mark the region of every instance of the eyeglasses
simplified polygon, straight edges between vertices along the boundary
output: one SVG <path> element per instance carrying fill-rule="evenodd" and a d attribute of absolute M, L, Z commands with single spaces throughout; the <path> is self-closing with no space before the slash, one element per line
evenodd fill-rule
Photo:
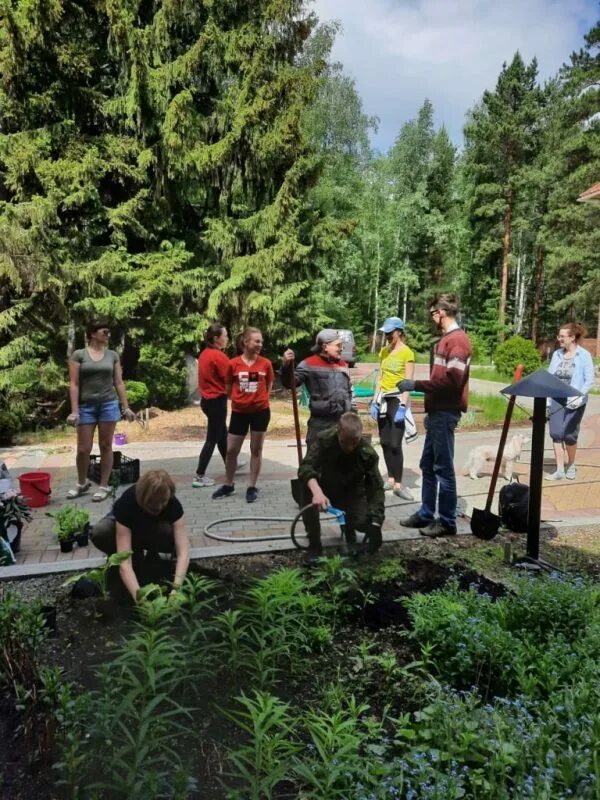
<path fill-rule="evenodd" d="M 102 329 L 97 329 L 97 331 L 95 332 L 102 334 L 109 336 L 110 336 L 110 330 L 107 328 L 100 328 Z"/>
<path fill-rule="evenodd" d="M 442 309 L 432 309 L 434 310 L 430 310 L 430 315 L 433 316 L 440 313 Z"/>

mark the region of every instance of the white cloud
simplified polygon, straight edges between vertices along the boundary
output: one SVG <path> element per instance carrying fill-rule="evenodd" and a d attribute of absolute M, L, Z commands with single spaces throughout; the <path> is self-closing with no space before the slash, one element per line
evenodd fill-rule
<path fill-rule="evenodd" d="M 494 87 L 503 62 L 511 60 L 517 49 L 527 62 L 537 56 L 542 80 L 555 74 L 572 52 L 583 45 L 583 35 L 598 19 L 598 0 L 414 0 L 315 0 L 313 7 L 321 20 L 339 19 L 344 27 L 334 46 L 333 58 L 342 62 L 347 73 L 355 79 L 366 113 L 380 117 L 380 128 L 373 144 L 384 150 L 390 145 L 403 122 L 413 117 L 426 96 L 434 104 L 437 124 L 444 123 L 456 143 L 461 143 L 465 112 L 479 99 L 484 89 Z"/>

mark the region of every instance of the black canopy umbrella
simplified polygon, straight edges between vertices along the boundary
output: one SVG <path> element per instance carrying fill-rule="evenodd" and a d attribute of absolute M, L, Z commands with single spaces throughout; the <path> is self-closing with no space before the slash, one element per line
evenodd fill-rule
<path fill-rule="evenodd" d="M 539 566 L 543 565 L 539 558 L 539 534 L 540 530 L 545 428 L 546 416 L 546 401 L 549 397 L 564 405 L 570 398 L 583 395 L 580 391 L 560 380 L 544 369 L 540 369 L 521 380 L 501 390 L 502 393 L 511 396 L 534 397 L 534 408 L 532 422 L 532 436 L 530 474 L 526 562 Z"/>

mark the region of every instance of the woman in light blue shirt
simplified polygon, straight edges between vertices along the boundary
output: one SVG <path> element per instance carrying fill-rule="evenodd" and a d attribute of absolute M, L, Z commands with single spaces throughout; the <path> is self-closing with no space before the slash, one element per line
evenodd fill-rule
<path fill-rule="evenodd" d="M 570 398 L 565 406 L 552 399 L 550 406 L 549 428 L 556 460 L 556 470 L 544 477 L 549 480 L 576 479 L 575 457 L 580 426 L 588 398 L 588 394 L 594 383 L 594 369 L 592 357 L 578 342 L 586 332 L 582 324 L 569 322 L 560 326 L 558 337 L 559 347 L 553 354 L 549 368 L 549 372 L 562 381 L 579 390 L 584 395 Z"/>

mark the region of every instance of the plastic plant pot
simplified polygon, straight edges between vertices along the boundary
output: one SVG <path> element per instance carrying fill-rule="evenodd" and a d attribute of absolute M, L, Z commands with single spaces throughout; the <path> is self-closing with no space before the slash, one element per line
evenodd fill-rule
<path fill-rule="evenodd" d="M 76 534 L 75 537 L 76 542 L 79 547 L 87 547 L 89 542 L 90 528 L 90 524 L 86 523 L 82 531 Z"/>
<path fill-rule="evenodd" d="M 67 553 L 72 552 L 74 543 L 74 538 L 69 538 L 67 539 L 62 539 L 59 541 L 60 551 L 63 553 Z"/>
<path fill-rule="evenodd" d="M 48 605 L 43 605 L 41 608 L 41 613 L 44 620 L 44 624 L 46 628 L 47 628 L 51 635 L 56 634 L 57 630 L 57 611 L 56 606 Z"/>
<path fill-rule="evenodd" d="M 120 446 L 127 444 L 127 435 L 124 433 L 115 433 L 113 437 L 113 441 L 115 445 Z"/>

